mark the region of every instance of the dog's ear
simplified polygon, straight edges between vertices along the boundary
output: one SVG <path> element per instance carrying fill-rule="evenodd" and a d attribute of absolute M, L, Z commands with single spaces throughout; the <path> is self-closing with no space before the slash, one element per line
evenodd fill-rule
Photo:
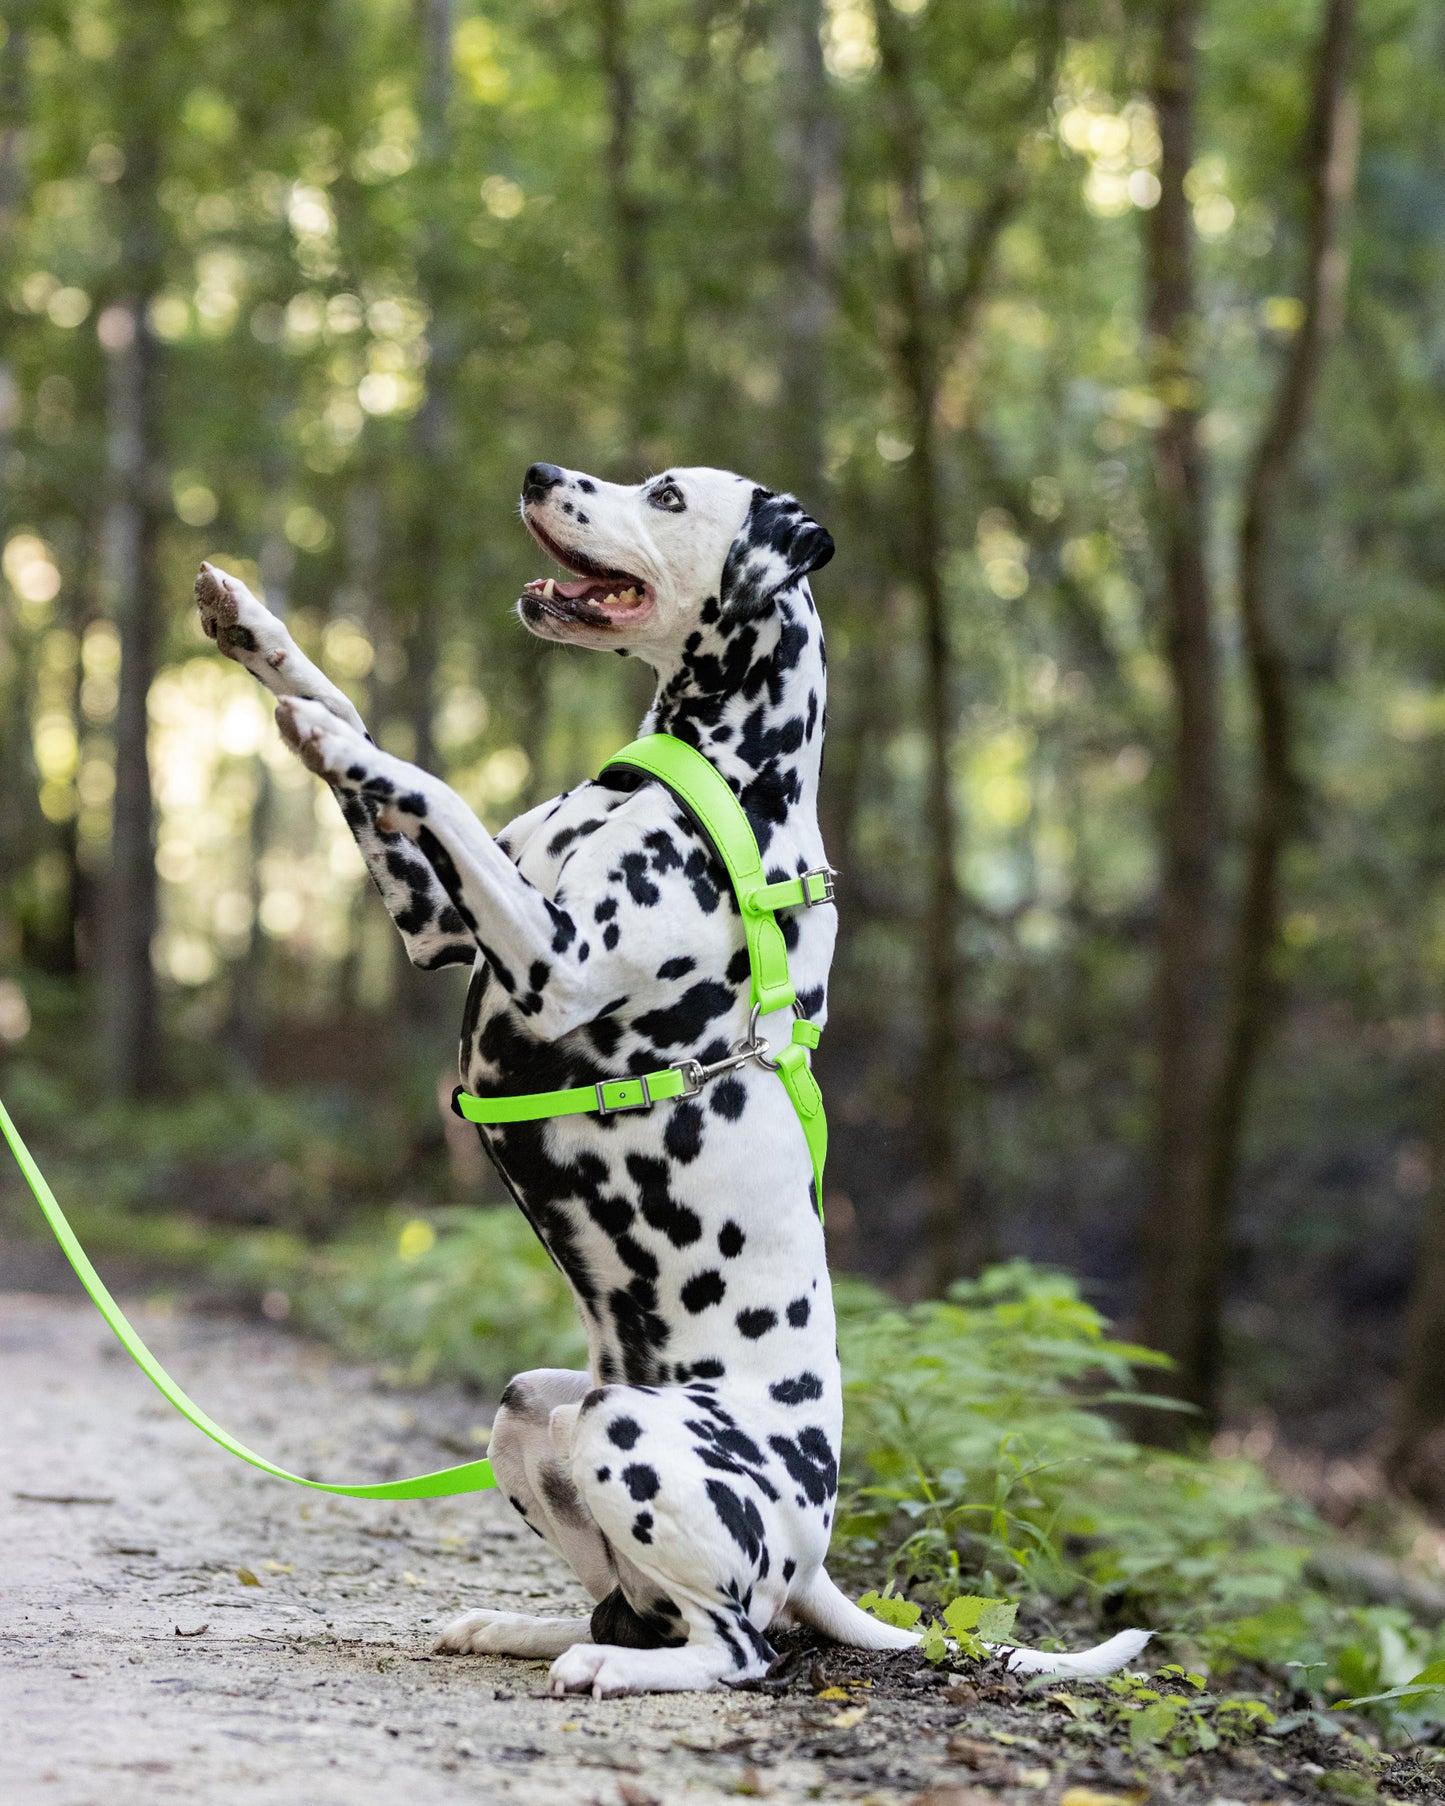
<path fill-rule="evenodd" d="M 764 612 L 776 595 L 831 559 L 835 548 L 831 535 L 807 514 L 794 497 L 760 488 L 754 488 L 747 518 L 729 550 L 722 573 L 720 600 L 724 620 L 748 620 Z"/>

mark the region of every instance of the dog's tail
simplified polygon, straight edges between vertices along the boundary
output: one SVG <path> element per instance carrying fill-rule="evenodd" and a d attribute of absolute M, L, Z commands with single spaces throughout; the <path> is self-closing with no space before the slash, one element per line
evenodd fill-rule
<path fill-rule="evenodd" d="M 788 1607 L 801 1623 L 846 1646 L 877 1650 L 915 1647 L 921 1639 L 916 1633 L 883 1623 L 850 1601 L 821 1569 L 807 1586 L 789 1597 Z M 1151 1637 L 1148 1631 L 1127 1630 L 1088 1650 L 1072 1654 L 1056 1654 L 1008 1645 L 990 1646 L 1007 1653 L 1007 1666 L 1015 1672 L 1082 1679 L 1099 1678 L 1118 1670 L 1139 1654 Z"/>

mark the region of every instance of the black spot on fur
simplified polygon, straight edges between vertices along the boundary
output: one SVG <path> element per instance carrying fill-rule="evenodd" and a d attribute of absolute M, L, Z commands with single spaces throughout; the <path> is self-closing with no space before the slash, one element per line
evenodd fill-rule
<path fill-rule="evenodd" d="M 732 988 L 715 980 L 703 980 L 689 988 L 674 1005 L 640 1014 L 633 1026 L 661 1049 L 690 1045 L 698 1041 L 711 1023 L 732 1009 L 736 998 Z"/>
<path fill-rule="evenodd" d="M 653 1517 L 650 1512 L 643 1511 L 638 1513 L 634 1519 L 632 1527 L 632 1536 L 640 1543 L 649 1544 L 653 1541 L 652 1536 Z"/>
<path fill-rule="evenodd" d="M 769 1388 L 770 1396 L 779 1403 L 790 1406 L 813 1401 L 822 1397 L 823 1385 L 818 1376 L 810 1371 L 806 1371 L 796 1376 L 772 1383 Z"/>
<path fill-rule="evenodd" d="M 730 1536 L 750 1562 L 756 1563 L 763 1547 L 764 1529 L 760 1512 L 752 1499 L 742 1496 L 725 1482 L 710 1478 L 705 1481 L 705 1489 L 719 1519 Z"/>
<path fill-rule="evenodd" d="M 746 1108 L 747 1097 L 746 1089 L 740 1080 L 730 1074 L 714 1084 L 710 1091 L 709 1104 L 714 1114 L 726 1121 L 738 1121 Z"/>
<path fill-rule="evenodd" d="M 746 1241 L 745 1233 L 735 1221 L 728 1219 L 718 1232 L 717 1243 L 720 1253 L 726 1258 L 734 1258 L 741 1253 Z"/>
<path fill-rule="evenodd" d="M 608 1426 L 607 1434 L 610 1441 L 620 1449 L 629 1450 L 635 1446 L 641 1434 L 641 1427 L 633 1418 L 624 1416 L 616 1419 Z"/>
<path fill-rule="evenodd" d="M 757 1340 L 777 1326 L 777 1315 L 773 1310 L 763 1307 L 747 1308 L 737 1314 L 736 1323 L 740 1333 L 747 1339 Z"/>
<path fill-rule="evenodd" d="M 687 1164 L 696 1158 L 702 1147 L 703 1116 L 700 1107 L 692 1100 L 676 1103 L 669 1115 L 664 1135 L 664 1145 L 668 1153 L 680 1164 Z"/>
<path fill-rule="evenodd" d="M 662 979 L 671 979 L 683 977 L 695 969 L 696 961 L 689 956 L 677 956 L 662 963 L 657 970 L 657 978 Z"/>
<path fill-rule="evenodd" d="M 790 1477 L 803 1491 L 813 1505 L 822 1505 L 835 1493 L 837 1480 L 836 1460 L 824 1432 L 814 1425 L 799 1432 L 795 1441 L 777 1434 L 769 1438 L 769 1445 L 782 1461 Z"/>
<path fill-rule="evenodd" d="M 666 1236 L 676 1249 L 689 1246 L 701 1238 L 702 1222 L 695 1212 L 673 1200 L 668 1186 L 669 1170 L 666 1161 L 634 1153 L 627 1158 L 627 1170 L 639 1189 L 639 1207 L 646 1223 Z"/>
<path fill-rule="evenodd" d="M 680 1298 L 685 1308 L 692 1314 L 699 1314 L 704 1310 L 720 1302 L 726 1293 L 726 1285 L 720 1273 L 715 1269 L 707 1269 L 691 1277 L 681 1288 Z"/>
<path fill-rule="evenodd" d="M 640 1502 L 651 1500 L 658 1493 L 660 1484 L 655 1468 L 643 1463 L 632 1463 L 622 1470 L 621 1479 L 633 1499 Z"/>

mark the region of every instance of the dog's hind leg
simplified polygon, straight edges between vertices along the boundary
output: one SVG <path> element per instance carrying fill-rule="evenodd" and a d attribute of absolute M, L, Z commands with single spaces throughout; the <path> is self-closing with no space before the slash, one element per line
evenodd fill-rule
<path fill-rule="evenodd" d="M 594 1599 L 603 1601 L 617 1585 L 617 1574 L 606 1542 L 569 1476 L 567 1457 L 558 1447 L 570 1449 L 568 1430 L 592 1381 L 585 1372 L 538 1370 L 516 1377 L 504 1391 L 490 1439 L 489 1456 L 501 1490 L 524 1521 L 562 1556 Z M 445 1625 L 434 1646 L 434 1651 L 552 1658 L 592 1635 L 590 1618 L 545 1618 L 499 1610 L 482 1610 L 466 1614 Z"/>
<path fill-rule="evenodd" d="M 845 1596 L 821 1567 L 811 1581 L 790 1595 L 787 1609 L 799 1622 L 846 1646 L 867 1649 L 901 1649 L 915 1646 L 922 1640 L 915 1632 L 888 1625 L 866 1613 Z M 1014 1672 L 1086 1679 L 1101 1678 L 1122 1668 L 1139 1654 L 1150 1639 L 1149 1631 L 1127 1630 L 1090 1649 L 1074 1653 L 1054 1653 L 997 1643 L 988 1647 L 1005 1658 L 1005 1666 Z"/>

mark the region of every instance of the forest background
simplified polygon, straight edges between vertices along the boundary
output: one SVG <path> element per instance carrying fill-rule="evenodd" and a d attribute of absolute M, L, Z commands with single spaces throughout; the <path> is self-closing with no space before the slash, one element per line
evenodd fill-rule
<path fill-rule="evenodd" d="M 1153 1381 L 1197 1410 L 1135 1414 L 1139 1434 L 1291 1459 L 1342 1522 L 1389 1476 L 1428 1509 L 1445 1504 L 1445 1124 L 1445 16 L 1422 0 L 541 0 L 478 11 L 465 1 L 6 0 L 0 62 L 0 1084 L 100 1252 L 226 1275 L 231 1294 L 285 1317 L 323 1251 L 373 1240 L 395 1273 L 430 1259 L 449 1210 L 501 1202 L 488 1168 L 443 1108 L 462 999 L 452 976 L 412 973 L 330 798 L 278 743 L 263 693 L 202 638 L 189 593 L 202 556 L 250 581 L 397 751 L 445 774 L 491 826 L 583 776 L 630 736 L 648 696 L 640 669 L 530 641 L 510 605 L 539 562 L 514 515 L 522 470 L 539 458 L 629 481 L 674 462 L 721 464 L 799 494 L 840 548 L 815 585 L 831 652 L 824 830 L 840 879 L 841 937 L 819 1070 L 833 1125 L 827 1211 L 834 1264 L 918 1300 L 1005 1257 L 1061 1266 L 1176 1367 Z M 7 1247 L 29 1221 L 6 1182 Z M 475 1283 L 514 1272 L 492 1243 Z"/>

